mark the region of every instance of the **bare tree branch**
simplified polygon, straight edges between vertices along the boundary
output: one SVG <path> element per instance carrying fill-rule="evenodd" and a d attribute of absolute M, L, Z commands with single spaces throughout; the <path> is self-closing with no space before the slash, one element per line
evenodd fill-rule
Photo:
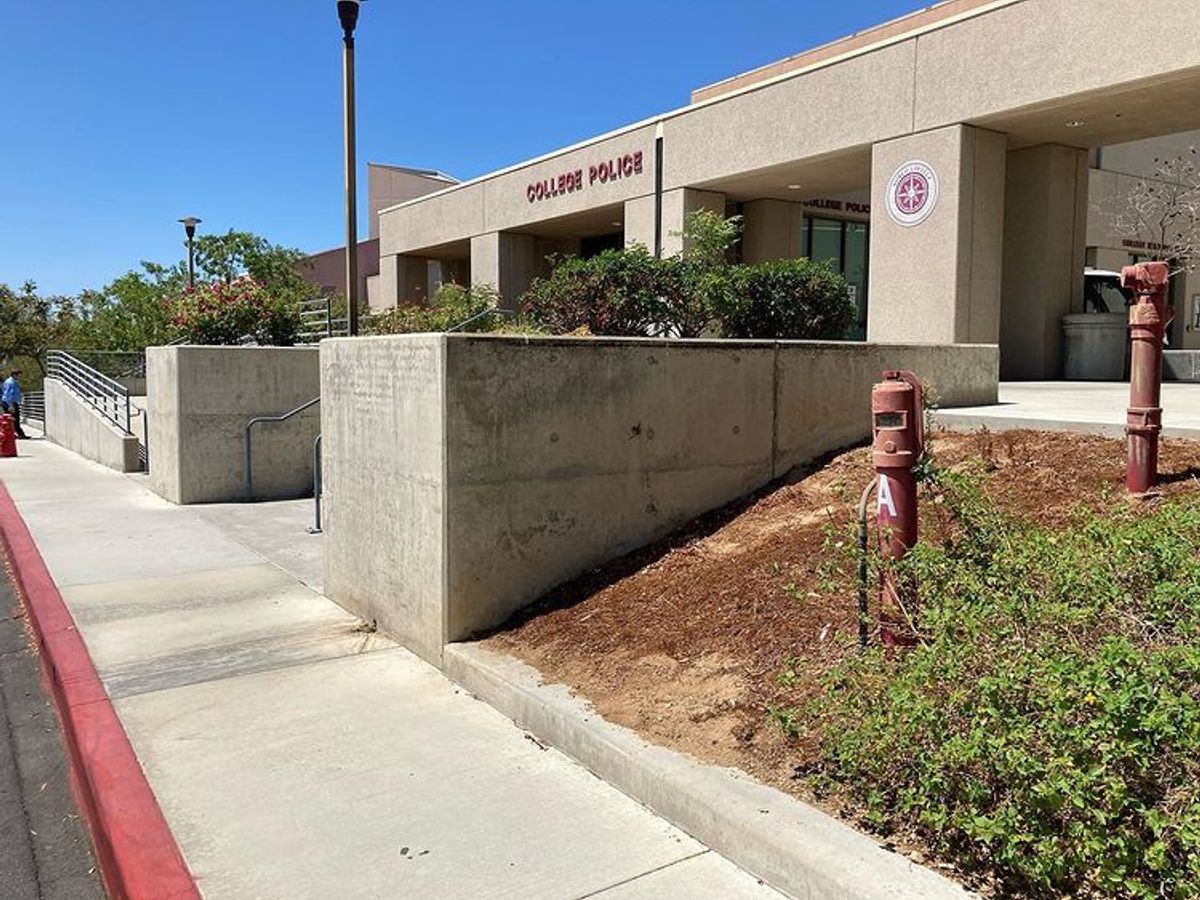
<path fill-rule="evenodd" d="M 1195 271 L 1200 264 L 1200 152 L 1193 146 L 1186 151 L 1172 157 L 1154 159 L 1152 173 L 1134 179 L 1101 207 L 1116 233 L 1142 243 L 1146 251 L 1170 263 L 1172 274 Z"/>

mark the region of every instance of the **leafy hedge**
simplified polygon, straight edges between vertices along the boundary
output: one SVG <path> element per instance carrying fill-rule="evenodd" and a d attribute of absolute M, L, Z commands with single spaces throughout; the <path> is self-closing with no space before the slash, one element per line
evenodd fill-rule
<path fill-rule="evenodd" d="M 684 237 L 688 249 L 681 255 L 665 259 L 654 258 L 643 246 L 607 251 L 589 259 L 555 258 L 550 276 L 535 280 L 524 298 L 524 312 L 533 323 L 556 334 L 584 330 L 595 335 L 696 337 L 706 333 L 731 338 L 840 339 L 854 321 L 855 311 L 845 280 L 828 266 L 800 258 L 748 265 L 727 263 L 726 252 L 737 235 L 737 222 L 702 210 L 691 216 Z"/>
<path fill-rule="evenodd" d="M 995 881 L 1000 893 L 1038 896 L 1189 897 L 1200 895 L 1200 504 L 1195 498 L 1103 516 L 1082 513 L 1066 530 L 1050 530 L 1007 518 L 982 497 L 971 477 L 934 470 L 933 487 L 952 516 L 954 537 L 943 545 L 919 544 L 906 563 L 921 585 L 923 645 L 902 656 L 868 652 L 833 674 L 828 692 L 809 707 L 775 715 L 794 734 L 820 735 L 822 763 L 807 775 L 816 788 L 855 799 L 867 823 L 882 832 L 917 832 L 943 857 Z"/>
<path fill-rule="evenodd" d="M 708 318 L 701 303 L 699 314 L 687 304 L 687 280 L 684 263 L 678 259 L 657 259 L 640 246 L 625 250 L 609 250 L 587 259 L 572 257 L 551 258 L 552 274 L 535 280 L 523 298 L 523 309 L 528 318 L 550 332 L 565 333 L 583 330 L 595 335 L 640 336 L 658 333 L 681 337 L 694 337 L 704 329 Z"/>
<path fill-rule="evenodd" d="M 295 302 L 267 289 L 249 275 L 230 280 L 197 284 L 169 302 L 170 322 L 187 343 L 214 345 L 238 344 L 249 337 L 263 345 L 289 346 L 294 344 L 299 327 L 299 310 Z"/>
<path fill-rule="evenodd" d="M 533 330 L 527 323 L 515 321 L 510 313 L 502 309 L 498 292 L 490 286 L 476 285 L 466 287 L 452 283 L 445 283 L 439 287 L 428 305 L 408 304 L 370 315 L 363 321 L 363 334 L 395 334 L 444 332 L 467 324 L 465 330 L 475 333 L 486 332 L 526 333 Z"/>
<path fill-rule="evenodd" d="M 801 338 L 834 340 L 843 338 L 855 319 L 856 310 L 849 296 L 845 280 L 825 264 L 814 263 L 806 259 L 765 262 L 753 265 L 731 266 L 727 278 L 710 288 L 713 315 L 720 324 L 721 335 L 730 338 Z"/>

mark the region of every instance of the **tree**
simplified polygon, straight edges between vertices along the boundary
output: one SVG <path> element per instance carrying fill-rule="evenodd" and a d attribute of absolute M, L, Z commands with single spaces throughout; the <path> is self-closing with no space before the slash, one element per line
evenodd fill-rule
<path fill-rule="evenodd" d="M 683 231 L 670 233 L 683 239 L 682 258 L 703 268 L 712 269 L 719 268 L 727 264 L 729 251 L 738 241 L 741 235 L 743 220 L 742 216 L 725 217 L 709 209 L 699 209 L 687 214 Z"/>
<path fill-rule="evenodd" d="M 197 273 L 201 280 L 229 283 L 239 276 L 248 275 L 275 297 L 290 301 L 296 301 L 316 296 L 317 288 L 303 279 L 299 269 L 306 255 L 299 250 L 273 244 L 265 238 L 248 232 L 231 230 L 222 235 L 203 235 L 195 239 L 195 257 Z"/>
<path fill-rule="evenodd" d="M 183 335 L 180 326 L 173 321 L 188 286 L 186 261 L 165 265 L 143 261 L 140 268 L 125 273 L 98 290 L 84 290 L 77 299 L 78 321 L 71 334 L 62 338 L 60 346 L 89 350 L 136 350 L 167 343 Z M 204 235 L 196 239 L 197 290 L 222 284 L 227 285 L 248 274 L 266 302 L 294 308 L 297 301 L 315 295 L 315 288 L 302 279 L 298 270 L 304 255 L 297 250 L 276 245 L 262 237 L 248 232 L 230 231 L 222 235 Z M 276 340 L 289 341 L 286 334 Z"/>
<path fill-rule="evenodd" d="M 76 328 L 72 347 L 80 349 L 105 350 L 132 350 L 171 342 L 178 334 L 170 319 L 169 300 L 180 293 L 186 283 L 186 270 L 182 264 L 169 267 L 143 261 L 141 270 L 130 270 L 99 290 L 85 290 L 79 295 L 78 304 L 81 326 Z"/>
<path fill-rule="evenodd" d="M 19 358 L 30 359 L 44 376 L 46 372 L 46 355 L 49 350 L 66 345 L 77 324 L 75 305 L 70 298 L 59 296 L 44 297 L 38 294 L 35 281 L 26 281 L 18 293 L 5 284 L 0 284 L 0 355 L 10 362 Z"/>
<path fill-rule="evenodd" d="M 1200 152 L 1194 146 L 1173 157 L 1155 158 L 1152 172 L 1134 180 L 1115 197 L 1110 214 L 1112 225 L 1118 234 L 1135 238 L 1145 244 L 1147 250 L 1171 264 L 1171 274 L 1195 270 L 1200 262 Z"/>

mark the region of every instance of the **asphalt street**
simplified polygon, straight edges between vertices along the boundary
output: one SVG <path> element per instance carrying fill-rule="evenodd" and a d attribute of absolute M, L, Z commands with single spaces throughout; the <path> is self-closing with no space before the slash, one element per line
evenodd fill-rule
<path fill-rule="evenodd" d="M 95 867 L 88 836 L 69 789 L 65 755 L 57 716 L 41 685 L 38 661 L 28 642 L 25 622 L 6 568 L 0 572 L 0 894 L 7 900 L 50 898 L 57 900 L 87 900 L 106 896 Z"/>

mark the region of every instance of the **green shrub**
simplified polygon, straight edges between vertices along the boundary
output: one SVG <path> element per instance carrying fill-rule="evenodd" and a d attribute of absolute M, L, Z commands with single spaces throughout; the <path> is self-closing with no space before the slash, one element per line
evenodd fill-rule
<path fill-rule="evenodd" d="M 189 288 L 169 303 L 171 322 L 187 343 L 214 345 L 233 345 L 250 338 L 262 345 L 290 346 L 294 344 L 299 326 L 299 311 L 295 302 L 273 294 L 248 275 L 227 282 L 221 281 L 199 284 L 193 289 Z"/>
<path fill-rule="evenodd" d="M 697 323 L 689 319 L 684 298 L 683 268 L 679 260 L 654 258 L 644 247 L 636 246 L 626 250 L 609 250 L 587 259 L 575 257 L 556 257 L 551 259 L 552 271 L 549 276 L 535 280 L 523 298 L 523 310 L 530 320 L 552 333 L 569 333 L 583 329 L 597 335 L 636 336 L 665 333 L 680 336 L 693 336 L 703 329 L 704 322 Z"/>
<path fill-rule="evenodd" d="M 844 278 L 823 263 L 815 263 L 807 259 L 791 259 L 728 267 L 725 277 L 709 287 L 713 315 L 719 322 L 722 335 L 731 338 L 787 339 L 842 339 L 855 320 L 856 311 Z"/>
<path fill-rule="evenodd" d="M 821 763 L 807 774 L 815 788 L 855 799 L 865 821 L 882 832 L 919 832 L 941 856 L 995 881 L 1002 895 L 1192 898 L 1200 892 L 1200 505 L 1195 498 L 1103 516 L 1083 513 L 1065 530 L 1048 530 L 1005 517 L 983 498 L 970 477 L 934 470 L 933 485 L 950 517 L 951 536 L 943 545 L 919 544 L 905 563 L 920 585 L 922 645 L 900 655 L 872 651 L 849 662 L 831 677 L 826 695 L 799 710 L 777 711 L 776 720 L 795 736 L 808 733 L 821 740 Z"/>
<path fill-rule="evenodd" d="M 839 339 L 845 336 L 856 315 L 845 280 L 826 266 L 799 259 L 746 265 L 728 263 L 728 255 L 740 232 L 741 217 L 725 218 L 705 209 L 690 214 L 682 236 L 685 249 L 679 256 L 658 260 L 642 246 L 606 251 L 589 259 L 554 257 L 550 276 L 535 280 L 523 301 L 529 318 L 552 333 L 567 333 L 582 330 L 599 335 L 680 337 L 689 338 L 709 333 L 731 338 Z"/>
<path fill-rule="evenodd" d="M 363 334 L 394 334 L 443 332 L 469 322 L 465 329 L 475 333 L 504 330 L 506 318 L 503 314 L 484 314 L 500 308 L 500 295 L 492 286 L 474 285 L 467 287 L 452 283 L 444 283 L 438 289 L 428 305 L 408 304 L 370 315 L 364 322 Z"/>

